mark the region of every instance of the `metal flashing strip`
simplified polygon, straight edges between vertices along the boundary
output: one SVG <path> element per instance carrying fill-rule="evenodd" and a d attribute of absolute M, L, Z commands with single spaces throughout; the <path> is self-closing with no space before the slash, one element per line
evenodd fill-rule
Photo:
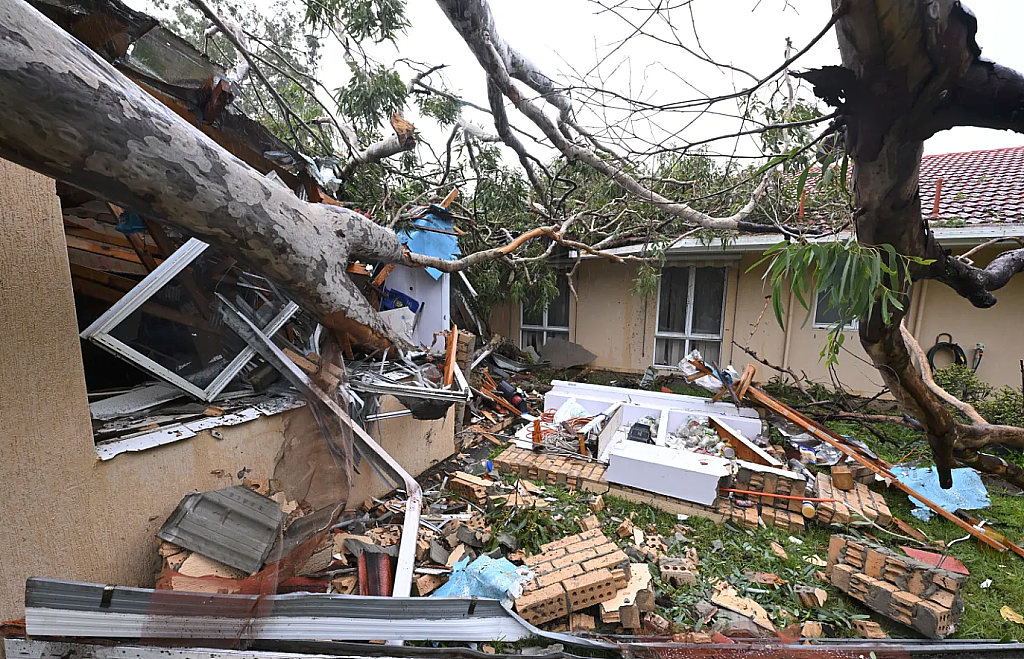
<path fill-rule="evenodd" d="M 107 461 L 123 453 L 142 451 L 194 437 L 201 431 L 222 427 L 232 426 L 251 421 L 261 416 L 270 416 L 306 405 L 305 401 L 297 398 L 278 397 L 272 400 L 219 417 L 211 417 L 166 427 L 134 436 L 102 442 L 96 445 L 97 457 L 102 461 Z"/>
<path fill-rule="evenodd" d="M 538 631 L 493 599 L 378 597 L 300 593 L 277 595 L 234 595 L 164 591 L 116 586 L 103 607 L 105 585 L 32 578 L 26 584 L 26 633 L 31 636 L 61 636 L 111 638 L 311 640 L 317 639 L 407 641 L 515 641 L 538 635 Z M 269 616 L 252 617 L 255 610 L 268 610 Z"/>
<path fill-rule="evenodd" d="M 251 574 L 261 569 L 281 531 L 286 515 L 275 501 L 259 494 L 244 486 L 235 486 L 219 490 L 187 494 L 158 531 L 157 536 L 161 539 Z"/>

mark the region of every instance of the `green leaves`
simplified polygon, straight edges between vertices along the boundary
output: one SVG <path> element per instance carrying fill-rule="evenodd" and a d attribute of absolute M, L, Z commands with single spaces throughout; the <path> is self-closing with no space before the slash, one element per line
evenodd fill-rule
<path fill-rule="evenodd" d="M 929 261 L 902 256 L 889 244 L 876 247 L 862 245 L 852 238 L 827 242 L 781 242 L 768 249 L 763 256 L 748 272 L 767 262 L 764 279 L 771 287 L 773 312 L 780 326 L 785 327 L 783 300 L 787 286 L 797 301 L 807 311 L 803 323 L 807 322 L 816 304 L 823 304 L 838 317 L 829 327 L 829 336 L 820 357 L 829 365 L 834 364 L 845 340 L 844 330 L 872 313 L 879 304 L 883 323 L 892 323 L 894 311 L 904 311 L 903 299 L 910 281 L 910 266 L 914 264 L 927 265 Z"/>
<path fill-rule="evenodd" d="M 359 129 L 373 132 L 395 112 L 401 110 L 404 105 L 406 97 L 406 87 L 400 75 L 394 70 L 378 65 L 367 67 L 352 67 L 352 75 L 346 85 L 337 89 L 335 95 L 338 111 L 347 118 Z"/>
<path fill-rule="evenodd" d="M 405 0 L 317 0 L 305 2 L 307 10 L 306 21 L 313 27 L 319 29 L 333 28 L 338 22 L 344 33 L 358 41 L 370 39 L 377 43 L 387 40 L 392 42 L 409 24 L 405 16 Z"/>

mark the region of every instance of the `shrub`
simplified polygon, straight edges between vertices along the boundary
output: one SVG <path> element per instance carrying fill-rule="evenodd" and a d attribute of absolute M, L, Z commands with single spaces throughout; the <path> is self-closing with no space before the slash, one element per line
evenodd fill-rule
<path fill-rule="evenodd" d="M 990 423 L 994 424 L 1024 427 L 1024 396 L 1021 391 L 1006 386 L 997 389 L 982 380 L 967 366 L 953 364 L 938 370 L 934 373 L 934 380 L 945 390 L 961 400 L 974 406 L 978 413 Z"/>

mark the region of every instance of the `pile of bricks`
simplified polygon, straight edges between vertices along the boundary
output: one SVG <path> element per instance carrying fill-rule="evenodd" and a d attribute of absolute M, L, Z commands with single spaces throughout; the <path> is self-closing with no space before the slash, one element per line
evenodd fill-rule
<path fill-rule="evenodd" d="M 833 535 L 830 542 L 826 572 L 835 587 L 874 610 L 914 629 L 931 638 L 941 639 L 954 631 L 964 607 L 961 594 L 965 580 L 964 576 L 895 553 L 884 547 L 848 536 Z"/>
<path fill-rule="evenodd" d="M 871 490 L 861 482 L 853 482 L 853 489 L 844 491 L 835 487 L 829 475 L 819 473 L 816 477 L 816 498 L 837 499 L 837 502 L 821 502 L 817 504 L 816 518 L 823 523 L 848 524 L 854 519 L 859 518 L 861 512 L 869 520 L 883 527 L 891 526 L 893 518 L 883 496 Z"/>
<path fill-rule="evenodd" d="M 488 501 L 487 491 L 488 487 L 494 486 L 494 482 L 460 471 L 454 473 L 450 478 L 448 482 L 448 488 L 454 494 L 465 500 L 480 506 L 486 505 Z"/>
<path fill-rule="evenodd" d="M 805 520 L 801 512 L 803 499 L 785 497 L 803 497 L 806 492 L 806 478 L 801 474 L 786 470 L 762 466 L 749 463 L 740 463 L 732 479 L 732 488 L 751 492 L 764 493 L 764 497 L 756 494 L 740 495 L 760 503 L 760 516 L 766 525 L 774 526 L 790 532 L 803 532 L 805 528 Z M 783 495 L 778 497 L 768 495 Z"/>
<path fill-rule="evenodd" d="M 519 614 L 530 623 L 539 624 L 575 613 L 614 598 L 619 589 L 625 587 L 628 581 L 629 559 L 599 528 L 558 540 L 541 546 L 541 553 L 526 558 L 524 563 L 535 575 L 535 579 L 524 588 L 524 594 L 516 600 L 515 607 Z"/>

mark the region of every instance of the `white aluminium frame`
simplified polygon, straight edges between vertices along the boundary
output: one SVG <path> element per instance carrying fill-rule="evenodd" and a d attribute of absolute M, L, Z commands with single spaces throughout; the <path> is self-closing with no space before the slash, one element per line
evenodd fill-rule
<path fill-rule="evenodd" d="M 657 343 L 659 339 L 680 340 L 685 340 L 684 354 L 688 354 L 691 350 L 691 341 L 723 341 L 725 317 L 729 275 L 728 266 L 675 265 L 662 267 L 662 271 L 668 268 L 685 268 L 690 271 L 688 275 L 687 306 L 684 332 L 659 331 L 658 327 L 658 321 L 660 317 L 660 304 L 663 278 L 659 272 L 654 337 L 654 358 L 657 359 Z M 724 280 L 720 324 L 720 329 L 718 335 L 696 334 L 692 332 L 696 273 L 697 267 L 711 267 L 722 270 Z M 676 366 L 672 365 L 659 364 L 655 361 L 655 366 Z"/>
<path fill-rule="evenodd" d="M 171 255 L 82 332 L 80 336 L 129 361 L 200 400 L 209 402 L 215 399 L 256 353 L 248 344 L 225 367 L 206 388 L 201 388 L 127 345 L 110 334 L 113 329 L 138 309 L 204 252 L 209 245 L 195 238 L 191 238 Z M 263 330 L 268 336 L 272 336 L 300 309 L 296 303 L 290 302 L 270 322 Z"/>
<path fill-rule="evenodd" d="M 832 323 L 823 322 L 819 322 L 817 315 L 822 295 L 827 293 L 827 291 L 820 291 L 814 295 L 814 306 L 812 310 L 812 329 L 816 329 L 823 330 L 832 328 Z M 845 332 L 851 332 L 859 330 L 859 319 L 855 318 L 842 327 L 840 331 Z"/>

